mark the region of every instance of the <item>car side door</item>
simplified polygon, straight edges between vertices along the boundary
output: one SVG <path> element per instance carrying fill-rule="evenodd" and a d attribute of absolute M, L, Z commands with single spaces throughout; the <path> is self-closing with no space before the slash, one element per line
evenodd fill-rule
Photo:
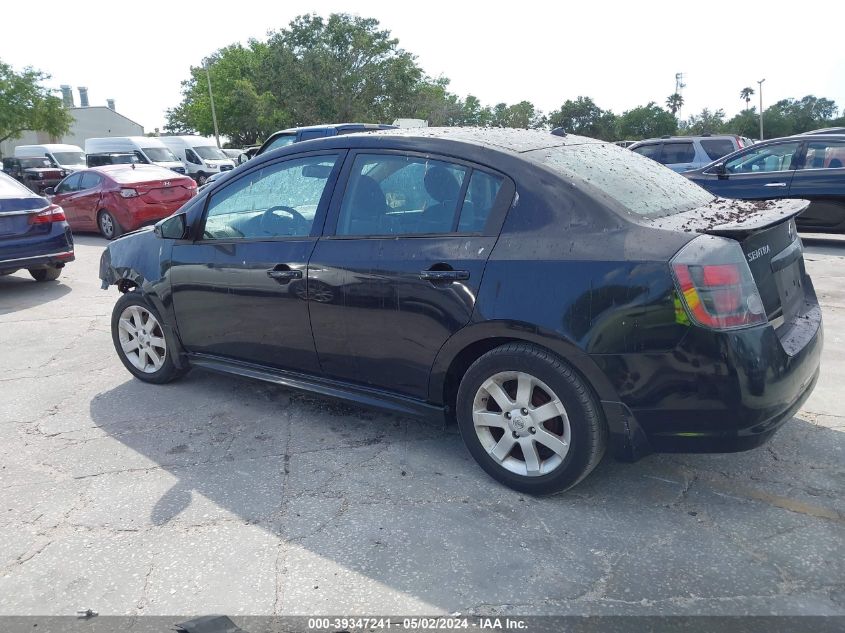
<path fill-rule="evenodd" d="M 177 241 L 173 247 L 170 272 L 173 308 L 180 339 L 189 353 L 250 363 L 276 369 L 318 374 L 319 369 L 308 315 L 306 266 L 323 225 L 326 209 L 346 150 L 332 150 L 290 156 L 246 169 L 238 176 L 211 190 L 206 200 L 204 212 L 192 228 L 191 239 Z"/>
<path fill-rule="evenodd" d="M 80 215 L 75 202 L 74 195 L 79 189 L 82 176 L 84 172 L 78 172 L 68 176 L 55 187 L 52 202 L 62 207 L 65 213 L 68 222 L 71 228 L 78 229 L 82 228 L 81 224 Z"/>
<path fill-rule="evenodd" d="M 103 176 L 92 171 L 84 171 L 82 175 L 78 191 L 72 194 L 75 212 L 81 228 L 90 229 L 97 229 L 97 213 L 99 212 L 102 193 Z"/>
<path fill-rule="evenodd" d="M 811 202 L 810 207 L 797 218 L 797 224 L 802 230 L 835 231 L 845 231 L 845 140 L 811 140 L 807 140 L 798 168 L 795 172 L 789 190 L 789 197 L 806 199 Z"/>
<path fill-rule="evenodd" d="M 751 199 L 771 199 L 788 197 L 790 184 L 795 172 L 795 159 L 799 154 L 803 140 L 785 140 L 763 145 L 756 145 L 749 149 L 733 155 L 704 172 L 705 180 L 701 184 L 717 195 L 728 198 Z M 717 166 L 723 165 L 723 170 Z"/>
<path fill-rule="evenodd" d="M 447 339 L 470 321 L 486 262 L 497 238 L 505 214 L 514 196 L 514 184 L 505 176 L 487 168 L 444 157 L 383 150 L 351 152 L 337 190 L 327 222 L 326 234 L 318 242 L 308 266 L 308 295 L 313 335 L 321 367 L 326 376 L 419 399 L 426 398 L 429 374 L 437 353 Z"/>

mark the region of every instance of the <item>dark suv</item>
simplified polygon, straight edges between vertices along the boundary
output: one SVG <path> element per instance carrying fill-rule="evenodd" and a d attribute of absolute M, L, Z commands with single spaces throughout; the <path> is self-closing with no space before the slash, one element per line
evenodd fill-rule
<path fill-rule="evenodd" d="M 36 193 L 41 193 L 48 187 L 54 186 L 68 174 L 65 170 L 54 166 L 48 158 L 34 157 L 8 157 L 2 159 L 3 171 L 10 176 L 23 184 Z"/>
<path fill-rule="evenodd" d="M 607 449 L 629 460 L 651 451 L 736 451 L 760 445 L 797 411 L 817 381 L 822 343 L 821 314 L 792 218 L 807 206 L 801 201 L 754 203 L 720 200 L 688 180 L 635 153 L 604 142 L 537 131 L 456 128 L 334 136 L 271 151 L 243 165 L 151 230 L 142 230 L 111 243 L 101 258 L 100 279 L 123 292 L 112 313 L 112 337 L 118 355 L 131 374 L 149 383 L 168 383 L 193 366 L 255 378 L 412 415 L 455 417 L 468 450 L 486 471 L 505 484 L 530 493 L 549 493 L 572 486 L 589 473 Z"/>

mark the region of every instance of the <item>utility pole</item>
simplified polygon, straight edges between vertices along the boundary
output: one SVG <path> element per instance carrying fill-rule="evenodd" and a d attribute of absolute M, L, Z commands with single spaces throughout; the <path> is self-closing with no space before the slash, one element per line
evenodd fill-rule
<path fill-rule="evenodd" d="M 763 117 L 763 105 L 762 88 L 762 84 L 766 79 L 764 78 L 758 81 L 758 90 L 760 106 L 759 118 L 760 136 L 761 142 L 764 138 Z"/>
<path fill-rule="evenodd" d="M 207 79 L 213 123 L 217 147 L 220 148 L 220 143 L 218 126 L 211 84 L 210 75 L 207 62 L 205 68 Z"/>

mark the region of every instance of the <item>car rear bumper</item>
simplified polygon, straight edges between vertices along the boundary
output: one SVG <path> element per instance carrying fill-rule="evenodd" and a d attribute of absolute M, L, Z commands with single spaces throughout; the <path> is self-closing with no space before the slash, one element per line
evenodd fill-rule
<path fill-rule="evenodd" d="M 152 204 L 144 202 L 139 202 L 134 205 L 120 210 L 117 215 L 117 219 L 124 231 L 130 231 L 153 224 L 158 221 L 171 215 L 189 200 L 189 199 L 171 203 Z"/>
<path fill-rule="evenodd" d="M 628 432 L 627 451 L 615 451 L 623 457 L 635 458 L 651 452 L 733 452 L 751 449 L 764 443 L 797 412 L 810 395 L 818 379 L 823 345 L 823 330 L 821 310 L 813 294 L 796 320 L 778 328 L 768 325 L 721 333 L 693 328 L 678 348 L 669 353 L 652 355 L 629 355 L 624 359 L 604 359 L 604 365 L 621 398 L 620 426 Z"/>
<path fill-rule="evenodd" d="M 63 264 L 75 260 L 72 234 L 66 223 L 57 223 L 51 229 L 49 233 L 43 235 L 29 236 L 24 236 L 19 239 L 9 239 L 0 241 L 0 272 L 7 273 L 22 269 L 34 269 Z"/>

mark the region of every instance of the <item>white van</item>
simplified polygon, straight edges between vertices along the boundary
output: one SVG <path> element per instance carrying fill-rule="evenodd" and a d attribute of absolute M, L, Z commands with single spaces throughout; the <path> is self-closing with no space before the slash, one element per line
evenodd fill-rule
<path fill-rule="evenodd" d="M 14 147 L 14 158 L 35 157 L 41 158 L 46 157 L 52 162 L 54 167 L 58 167 L 70 172 L 72 172 L 86 168 L 85 154 L 81 148 L 75 145 L 63 144 L 43 144 L 39 145 L 26 145 Z"/>
<path fill-rule="evenodd" d="M 234 169 L 235 163 L 218 147 L 213 139 L 199 136 L 163 136 L 157 138 L 169 148 L 182 161 L 188 175 L 194 178 L 200 185 L 204 184 L 209 176 L 213 174 Z"/>
<path fill-rule="evenodd" d="M 85 155 L 108 154 L 134 154 L 138 159 L 140 163 L 157 165 L 184 174 L 185 170 L 180 160 L 163 144 L 156 137 L 133 136 L 129 137 L 110 137 L 85 139 Z"/>

